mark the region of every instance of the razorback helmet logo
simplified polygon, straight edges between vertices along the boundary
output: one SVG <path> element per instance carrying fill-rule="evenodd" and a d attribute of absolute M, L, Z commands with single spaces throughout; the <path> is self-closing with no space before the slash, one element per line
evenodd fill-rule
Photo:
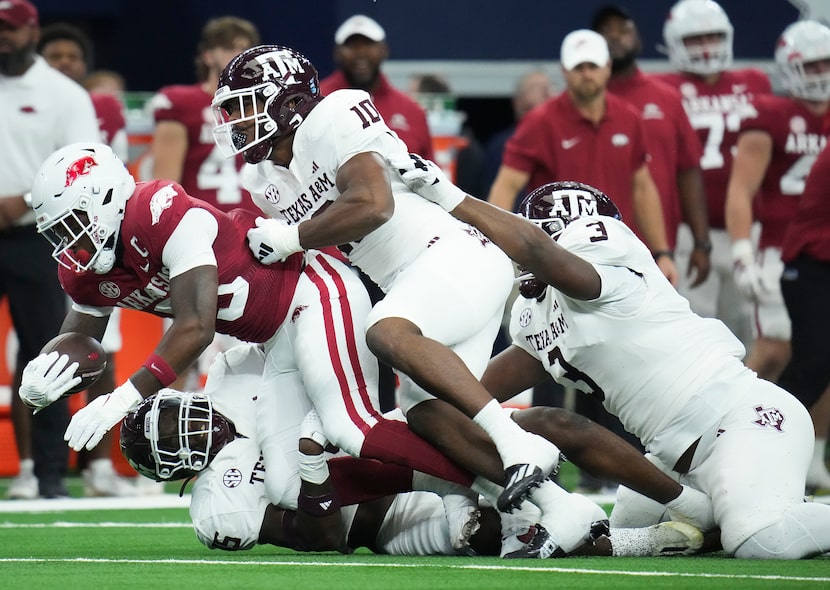
<path fill-rule="evenodd" d="M 87 155 L 76 160 L 66 168 L 66 172 L 65 187 L 69 187 L 80 177 L 89 174 L 92 167 L 98 164 L 92 156 Z"/>

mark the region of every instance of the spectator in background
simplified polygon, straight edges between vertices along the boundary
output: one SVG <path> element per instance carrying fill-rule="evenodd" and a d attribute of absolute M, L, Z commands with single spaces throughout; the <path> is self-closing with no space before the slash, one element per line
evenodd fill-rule
<path fill-rule="evenodd" d="M 637 26 L 627 11 L 615 5 L 608 5 L 599 9 L 593 16 L 591 27 L 607 40 L 612 59 L 611 77 L 608 83 L 608 92 L 625 100 L 640 112 L 645 132 L 646 144 L 650 155 L 649 168 L 661 199 L 669 249 L 674 252 L 679 227 L 682 220 L 689 227 L 694 239 L 694 244 L 687 268 L 680 268 L 694 288 L 708 277 L 710 266 L 709 254 L 711 249 L 706 204 L 699 161 L 702 155 L 701 144 L 686 115 L 679 92 L 669 86 L 643 74 L 636 61 L 642 50 L 642 43 Z"/>
<path fill-rule="evenodd" d="M 0 127 L 0 221 L 0 295 L 8 298 L 12 320 L 19 342 L 12 392 L 12 419 L 20 461 L 20 472 L 6 491 L 9 498 L 52 498 L 69 496 L 64 481 L 68 465 L 68 450 L 62 435 L 69 422 L 68 399 L 62 399 L 33 417 L 18 395 L 23 369 L 59 331 L 66 312 L 66 299 L 57 278 L 49 243 L 38 236 L 33 212 L 27 202 L 36 172 L 45 158 L 56 149 L 71 142 L 97 139 L 99 134 L 92 102 L 82 87 L 50 67 L 36 52 L 40 31 L 37 8 L 26 0 L 5 0 L 0 5 L 0 104 L 4 106 L 3 123 Z"/>
<path fill-rule="evenodd" d="M 416 100 L 426 108 L 430 131 L 434 138 L 438 135 L 432 123 L 433 117 L 441 123 L 442 116 L 456 117 L 451 125 L 458 123 L 460 127 L 457 135 L 467 141 L 465 145 L 457 149 L 455 156 L 455 174 L 454 183 L 469 194 L 482 194 L 480 182 L 484 156 L 483 147 L 476 137 L 471 127 L 465 123 L 466 114 L 455 110 L 455 98 L 452 93 L 450 85 L 445 78 L 432 74 L 425 74 L 414 78 L 412 82 L 411 93 Z M 438 151 L 434 150 L 439 161 Z"/>
<path fill-rule="evenodd" d="M 256 211 L 249 194 L 240 184 L 239 171 L 244 163 L 242 158 L 226 159 L 215 146 L 212 131 L 215 123 L 211 112 L 210 105 L 220 74 L 229 61 L 240 52 L 259 43 L 260 35 L 255 25 L 246 20 L 231 16 L 223 16 L 208 21 L 203 27 L 197 48 L 195 61 L 197 84 L 165 86 L 150 100 L 149 107 L 153 114 L 155 125 L 151 150 L 153 161 L 153 178 L 171 180 L 181 184 L 190 195 L 206 201 L 224 211 L 240 207 Z"/>
<path fill-rule="evenodd" d="M 374 104 L 388 125 L 404 142 L 410 151 L 423 155 L 429 153 L 432 160 L 433 148 L 425 112 L 419 104 L 405 93 L 393 87 L 381 70 L 382 63 L 389 57 L 389 50 L 384 29 L 374 20 L 364 15 L 354 15 L 342 23 L 335 33 L 334 61 L 339 69 L 320 81 L 322 95 L 327 95 L 336 90 L 347 88 L 360 89 L 369 93 Z"/>
<path fill-rule="evenodd" d="M 122 75 L 112 70 L 100 69 L 92 72 L 87 75 L 83 82 L 83 86 L 91 93 L 111 94 L 122 100 L 123 95 L 126 90 L 126 82 Z"/>
<path fill-rule="evenodd" d="M 320 82 L 321 93 L 325 96 L 337 90 L 347 88 L 364 90 L 371 95 L 373 103 L 390 129 L 395 132 L 411 151 L 421 154 L 430 153 L 430 159 L 434 158 L 433 144 L 424 110 L 418 103 L 404 92 L 393 87 L 381 70 L 381 65 L 389 57 L 389 50 L 384 29 L 374 20 L 364 15 L 354 15 L 343 22 L 335 32 L 334 60 L 338 69 Z M 396 394 L 397 381 L 391 368 L 380 362 L 379 400 L 381 412 L 388 412 L 397 406 Z M 383 291 L 361 271 L 360 277 L 368 291 L 373 305 L 383 297 Z"/>
<path fill-rule="evenodd" d="M 514 123 L 508 127 L 494 134 L 485 144 L 485 159 L 481 179 L 482 192 L 477 194 L 488 194 L 496 177 L 499 168 L 501 164 L 506 142 L 514 133 L 518 123 L 527 112 L 551 98 L 554 93 L 554 87 L 548 75 L 542 71 L 532 71 L 519 78 L 512 100 L 512 105 L 514 116 Z M 515 210 L 515 205 L 524 197 L 524 192 L 520 192 L 517 200 L 512 210 Z"/>
<path fill-rule="evenodd" d="M 805 188 L 805 180 L 820 151 L 830 136 L 824 129 L 824 120 L 830 110 L 830 29 L 817 21 L 801 21 L 787 27 L 779 38 L 775 52 L 775 60 L 789 96 L 765 96 L 756 98 L 753 104 L 757 116 L 743 120 L 738 138 L 727 192 L 726 209 L 726 224 L 731 240 L 736 285 L 752 303 L 757 333 L 753 347 L 745 363 L 765 379 L 776 381 L 789 361 L 792 326 L 782 292 L 781 281 L 783 269 L 782 248 L 789 223 L 795 217 L 799 201 Z M 819 432 L 826 433 L 828 416 L 820 411 L 824 407 L 815 403 L 815 392 L 807 393 L 801 384 L 801 393 Z M 825 468 L 812 471 L 808 486 L 830 488 L 830 474 Z M 750 229 L 754 218 L 761 224 L 761 234 L 756 253 L 750 239 Z M 815 445 L 823 447 L 826 442 L 819 436 Z"/>
<path fill-rule="evenodd" d="M 567 88 L 562 93 L 530 112 L 519 122 L 516 132 L 507 142 L 502 163 L 487 200 L 504 209 L 511 209 L 518 193 L 528 186 L 533 187 L 559 180 L 574 180 L 587 183 L 615 196 L 624 220 L 643 237 L 664 274 L 674 284 L 678 278 L 666 237 L 660 198 L 648 168 L 643 126 L 638 114 L 621 99 L 607 93 L 606 88 L 611 71 L 611 61 L 607 43 L 601 35 L 593 31 L 582 29 L 570 33 L 564 38 L 561 48 L 561 65 Z"/>
<path fill-rule="evenodd" d="M 79 84 L 84 84 L 93 58 L 93 46 L 87 35 L 75 26 L 65 23 L 56 23 L 42 28 L 38 51 L 51 66 Z M 113 436 L 108 433 L 100 445 L 89 451 L 83 451 L 79 454 L 78 465 L 81 470 L 85 494 L 89 496 L 125 496 L 134 495 L 136 489 L 128 482 L 116 474 L 111 457 Z M 102 142 L 107 143 L 121 158 L 126 159 L 128 146 L 123 103 L 112 93 L 89 92 L 96 114 Z M 101 343 L 107 354 L 107 365 L 101 376 L 86 392 L 90 401 L 115 389 L 115 352 L 121 349 L 120 310 L 115 310 Z"/>
<path fill-rule="evenodd" d="M 704 317 L 718 317 L 749 347 L 752 341 L 751 310 L 747 301 L 738 291 L 734 281 L 731 251 L 724 218 L 726 192 L 735 144 L 742 119 L 752 115 L 752 100 L 757 96 L 771 93 L 771 85 L 766 75 L 759 69 L 732 70 L 732 50 L 733 28 L 727 15 L 717 3 L 711 0 L 681 0 L 672 7 L 664 26 L 663 35 L 670 63 L 678 72 L 656 75 L 658 79 L 679 90 L 687 115 L 703 146 L 703 154 L 700 160 L 706 198 L 712 249 L 710 255 L 711 272 L 703 283 L 693 288 L 683 272 L 677 289 L 689 300 L 693 310 Z M 685 261 L 692 255 L 694 239 L 686 226 L 681 225 L 677 240 L 677 259 Z"/>

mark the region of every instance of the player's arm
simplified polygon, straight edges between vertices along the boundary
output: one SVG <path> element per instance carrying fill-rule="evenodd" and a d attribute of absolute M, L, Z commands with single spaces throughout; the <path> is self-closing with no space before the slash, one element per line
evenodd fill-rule
<path fill-rule="evenodd" d="M 482 384 L 498 402 L 505 402 L 520 393 L 540 383 L 549 377 L 541 362 L 517 346 L 512 345 L 491 359 L 481 379 Z"/>
<path fill-rule="evenodd" d="M 659 193 L 645 162 L 634 173 L 632 179 L 632 202 L 636 225 L 643 236 L 644 241 L 655 256 L 655 260 L 666 278 L 673 284 L 677 283 L 677 271 L 674 265 L 672 257 L 658 255 L 663 252 L 670 252 L 666 235 L 662 206 Z"/>
<path fill-rule="evenodd" d="M 695 277 L 690 287 L 694 287 L 706 280 L 710 271 L 710 258 L 711 244 L 709 236 L 709 229 L 707 205 L 704 192 L 702 174 L 699 166 L 677 171 L 676 180 L 683 218 L 689 227 L 693 235 L 694 245 L 687 272 L 688 277 L 694 271 Z"/>
<path fill-rule="evenodd" d="M 752 201 L 761 185 L 772 157 L 773 147 L 772 137 L 768 133 L 758 130 L 751 130 L 741 133 L 736 144 L 736 150 L 729 179 L 725 209 L 726 228 L 732 241 L 749 240 L 753 220 Z"/>
<path fill-rule="evenodd" d="M 530 177 L 528 173 L 503 165 L 499 169 L 486 201 L 507 211 L 513 211 L 515 199 L 517 195 L 526 185 Z"/>
<path fill-rule="evenodd" d="M 303 249 L 318 248 L 343 244 L 358 240 L 376 229 L 390 219 L 394 211 L 394 202 L 389 178 L 384 159 L 375 152 L 363 152 L 352 157 L 339 168 L 336 178 L 336 184 L 340 196 L 324 211 L 299 224 L 299 240 Z"/>
<path fill-rule="evenodd" d="M 110 315 L 97 316 L 81 312 L 74 309 L 70 309 L 60 329 L 61 334 L 69 332 L 77 332 L 85 334 L 99 341 L 102 340 Z"/>
<path fill-rule="evenodd" d="M 153 157 L 153 178 L 170 180 L 181 183 L 185 158 L 188 146 L 187 131 L 185 126 L 178 121 L 162 120 L 155 125 L 151 149 Z"/>

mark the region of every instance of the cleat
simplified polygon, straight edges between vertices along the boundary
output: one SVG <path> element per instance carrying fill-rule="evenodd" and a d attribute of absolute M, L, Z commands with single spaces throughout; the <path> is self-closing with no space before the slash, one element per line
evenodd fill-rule
<path fill-rule="evenodd" d="M 597 540 L 600 536 L 610 537 L 610 523 L 609 519 L 597 520 L 591 524 L 588 539 L 592 542 Z"/>
<path fill-rule="evenodd" d="M 505 469 L 507 480 L 503 491 L 500 495 L 497 501 L 497 507 L 499 511 L 510 513 L 520 505 L 525 500 L 529 498 L 532 490 L 540 485 L 547 478 L 547 474 L 542 471 L 538 466 L 527 464 L 516 464 Z"/>
<path fill-rule="evenodd" d="M 668 521 L 650 527 L 650 540 L 652 555 L 656 556 L 679 555 L 690 555 L 696 553 L 703 545 L 703 535 L 700 530 L 693 526 L 685 523 L 674 521 Z"/>
<path fill-rule="evenodd" d="M 554 541 L 546 529 L 542 525 L 538 524 L 529 529 L 528 532 L 517 537 L 521 541 L 526 542 L 525 546 L 517 550 L 508 553 L 504 555 L 504 559 L 544 559 L 563 556 L 564 554 Z"/>
<path fill-rule="evenodd" d="M 479 518 L 480 514 L 477 503 L 468 496 L 460 494 L 446 494 L 442 499 L 449 528 L 450 539 L 453 547 L 456 551 L 463 551 L 469 548 L 470 539 L 480 528 Z"/>
<path fill-rule="evenodd" d="M 36 499 L 40 496 L 38 479 L 32 472 L 22 473 L 16 477 L 11 481 L 6 493 L 7 499 L 22 499 L 27 500 Z"/>
<path fill-rule="evenodd" d="M 129 480 L 118 475 L 110 463 L 95 468 L 90 467 L 82 471 L 82 478 L 84 486 L 84 495 L 88 497 L 128 497 L 137 495 L 137 490 Z"/>

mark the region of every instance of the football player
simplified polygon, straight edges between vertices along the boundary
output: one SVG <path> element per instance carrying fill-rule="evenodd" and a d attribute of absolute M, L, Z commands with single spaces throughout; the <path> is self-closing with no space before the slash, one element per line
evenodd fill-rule
<path fill-rule="evenodd" d="M 526 197 L 520 209 L 524 219 L 464 194 L 434 165 L 415 156 L 391 162 L 415 190 L 461 219 L 476 226 L 509 254 L 527 273 L 511 313 L 512 346 L 492 359 L 481 381 L 502 402 L 548 377 L 600 399 L 645 446 L 651 461 L 669 475 L 709 495 L 725 552 L 740 558 L 790 559 L 814 556 L 830 551 L 830 506 L 804 502 L 804 484 L 813 445 L 811 418 L 801 403 L 777 385 L 760 378 L 741 362 L 745 347 L 719 320 L 699 318 L 662 275 L 644 244 L 622 223 L 614 201 L 593 187 L 573 182 L 544 184 Z M 621 485 L 611 517 L 613 526 L 642 526 L 659 521 L 665 509 Z M 775 464 L 774 476 L 760 466 Z"/>
<path fill-rule="evenodd" d="M 703 146 L 703 154 L 700 161 L 708 207 L 711 248 L 711 272 L 704 284 L 693 286 L 683 275 L 678 288 L 689 300 L 693 310 L 706 317 L 716 317 L 724 321 L 747 347 L 752 342 L 751 307 L 735 286 L 729 237 L 725 229 L 724 210 L 733 150 L 742 119 L 753 115 L 752 101 L 756 96 L 771 94 L 771 85 L 765 73 L 757 68 L 733 69 L 733 26 L 723 8 L 713 0 L 680 0 L 672 6 L 664 25 L 663 36 L 670 63 L 678 71 L 655 75 L 661 80 L 679 90 L 686 113 Z M 695 241 L 687 227 L 681 226 L 678 236 L 677 258 L 685 260 L 691 257 L 694 249 L 705 249 L 710 245 Z"/>
<path fill-rule="evenodd" d="M 254 214 L 239 209 L 227 215 L 203 201 L 189 196 L 180 185 L 169 181 L 136 182 L 110 148 L 102 144 L 80 143 L 63 148 L 50 155 L 39 170 L 32 193 L 38 231 L 52 243 L 62 286 L 73 302 L 60 332 L 79 331 L 100 340 L 113 306 L 127 307 L 173 320 L 147 361 L 111 393 L 95 399 L 74 415 L 64 437 L 73 449 L 90 448 L 144 398 L 173 382 L 178 374 L 195 361 L 217 332 L 265 345 L 268 356 L 260 391 L 273 393 L 275 403 L 259 412 L 261 419 L 280 424 L 276 405 L 301 404 L 307 410 L 316 406 L 327 425 L 327 437 L 348 453 L 400 463 L 465 486 L 473 479 L 398 421 L 385 420 L 377 410 L 377 363 L 363 340 L 364 322 L 370 307 L 368 295 L 354 272 L 336 257 L 316 250 L 291 257 L 276 265 L 260 265 L 245 244 L 245 231 L 254 226 Z M 53 360 L 42 354 L 27 366 L 20 395 L 31 407 L 44 408 L 77 383 L 74 362 L 61 370 L 49 370 Z M 281 388 L 282 379 L 302 377 L 303 392 L 289 400 Z M 271 452 L 269 441 L 259 441 L 265 453 Z M 389 448 L 378 452 L 378 440 L 387 442 Z"/>
<path fill-rule="evenodd" d="M 777 380 L 790 358 L 791 323 L 781 291 L 780 280 L 784 266 L 781 257 L 781 249 L 788 224 L 794 218 L 808 173 L 830 135 L 824 128 L 824 119 L 830 108 L 830 28 L 816 21 L 800 21 L 787 27 L 780 37 L 775 50 L 775 61 L 789 96 L 761 96 L 753 102 L 757 115 L 742 121 L 727 191 L 726 224 L 732 242 L 735 282 L 754 307 L 756 339 L 746 364 L 766 379 Z M 808 480 L 810 487 L 830 488 L 830 476 L 823 462 L 824 447 L 817 452 L 821 460 L 813 463 Z M 813 417 L 820 440 L 826 440 L 828 417 L 825 413 Z M 750 232 L 753 221 L 760 223 L 761 232 L 757 250 L 751 245 Z"/>
<path fill-rule="evenodd" d="M 241 152 L 250 166 L 243 173 L 243 180 L 258 205 L 272 217 L 258 220 L 256 228 L 248 232 L 249 248 L 266 265 L 311 248 L 337 246 L 386 293 L 384 299 L 374 306 L 366 322 L 366 342 L 377 357 L 398 372 L 400 403 L 413 430 L 430 441 L 447 425 L 440 416 L 462 411 L 489 435 L 499 452 L 466 443 L 477 436 L 473 424 L 454 443 L 440 450 L 478 475 L 473 486 L 507 511 L 516 507 L 528 496 L 551 513 L 567 503 L 567 493 L 546 477 L 558 466 L 559 450 L 547 441 L 518 427 L 477 380 L 486 366 L 512 284 L 513 266 L 503 252 L 477 231 L 416 196 L 390 170 L 384 157 L 407 153 L 405 144 L 389 128 L 365 91 L 345 88 L 322 97 L 315 67 L 296 50 L 276 45 L 263 45 L 246 50 L 232 60 L 222 74 L 213 101 L 217 118 L 216 139 L 230 157 Z M 287 193 L 275 190 L 274 177 L 286 171 L 292 176 L 297 190 Z M 584 528 L 579 536 L 587 534 L 599 506 L 581 506 Z M 544 528 L 552 531 L 556 523 L 542 515 Z"/>
<path fill-rule="evenodd" d="M 376 552 L 403 555 L 460 554 L 458 540 L 472 536 L 467 554 L 499 555 L 501 525 L 493 508 L 483 508 L 481 528 L 476 519 L 447 510 L 436 494 L 409 491 L 418 474 L 398 466 L 340 456 L 322 455 L 326 442 L 313 412 L 304 417 L 300 406 L 281 407 L 294 427 L 281 438 L 282 454 L 271 455 L 283 461 L 277 464 L 265 461 L 256 440 L 255 429 L 275 426 L 257 419 L 255 401 L 266 356 L 259 345 L 242 345 L 219 355 L 211 367 L 203 394 L 182 393 L 168 388 L 148 398 L 121 422 L 121 451 L 138 473 L 158 481 L 197 478 L 191 491 L 190 514 L 198 539 L 209 548 L 228 550 L 248 549 L 257 544 L 271 544 L 309 551 L 338 550 L 346 553 L 364 545 Z M 592 540 L 578 549 L 580 553 L 615 555 L 662 555 L 692 552 L 700 547 L 703 535 L 691 525 L 667 522 L 650 528 L 610 530 L 610 539 L 600 536 L 608 533 L 607 521 L 596 524 Z M 621 441 L 608 449 L 614 460 L 629 464 L 633 473 L 662 475 L 631 447 Z M 584 421 L 579 428 L 594 445 L 606 441 L 599 426 Z M 564 434 L 553 419 L 536 421 L 546 434 Z M 537 408 L 516 413 L 550 415 L 566 411 L 553 408 Z M 269 494 L 274 489 L 289 489 L 290 494 L 273 502 Z M 298 379 L 282 383 L 285 390 L 302 386 Z M 627 447 L 632 454 L 629 459 L 618 452 Z M 529 533 L 527 522 L 521 533 Z"/>

